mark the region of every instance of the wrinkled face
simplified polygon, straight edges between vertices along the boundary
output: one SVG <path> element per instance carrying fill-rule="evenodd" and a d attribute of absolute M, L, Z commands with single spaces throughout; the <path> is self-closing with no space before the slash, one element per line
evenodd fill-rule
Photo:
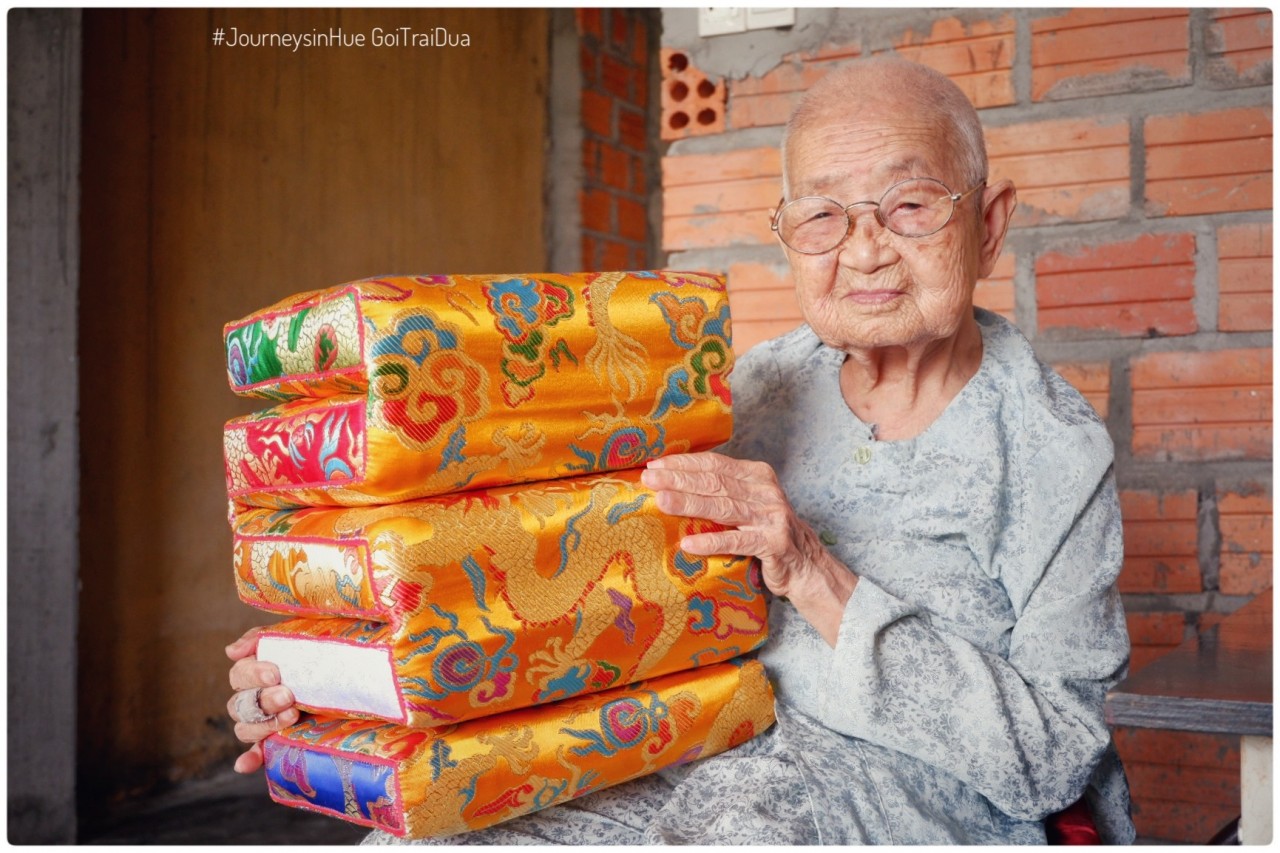
<path fill-rule="evenodd" d="M 949 223 L 935 234 L 919 238 L 899 237 L 878 224 L 871 204 L 852 208 L 857 220 L 843 244 L 821 255 L 807 255 L 786 249 L 803 318 L 827 345 L 844 350 L 917 345 L 954 336 L 962 323 L 971 321 L 973 288 L 981 273 L 982 189 L 960 200 Z M 936 177 L 956 194 L 968 190 L 936 123 L 890 105 L 860 110 L 856 116 L 829 117 L 793 135 L 787 145 L 788 200 L 811 195 L 828 197 L 845 206 L 863 200 L 878 201 L 889 186 L 909 178 Z"/>

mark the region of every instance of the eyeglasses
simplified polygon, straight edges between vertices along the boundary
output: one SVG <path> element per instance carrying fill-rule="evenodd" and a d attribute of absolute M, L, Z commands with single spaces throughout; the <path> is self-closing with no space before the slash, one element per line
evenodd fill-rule
<path fill-rule="evenodd" d="M 866 205 L 873 205 L 876 220 L 894 234 L 911 238 L 925 237 L 937 232 L 949 222 L 959 201 L 986 185 L 985 180 L 965 192 L 953 194 L 941 181 L 930 178 L 913 178 L 898 183 L 888 188 L 878 202 L 867 200 L 843 206 L 831 199 L 818 196 L 801 197 L 785 204 L 779 199 L 780 207 L 772 219 L 771 228 L 790 249 L 805 254 L 821 254 L 832 250 L 841 244 L 853 228 L 855 216 L 850 209 Z"/>

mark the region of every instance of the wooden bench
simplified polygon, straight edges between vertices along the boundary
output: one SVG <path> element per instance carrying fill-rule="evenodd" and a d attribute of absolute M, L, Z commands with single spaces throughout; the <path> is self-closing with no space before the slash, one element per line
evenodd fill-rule
<path fill-rule="evenodd" d="M 1272 592 L 1270 588 L 1220 623 L 1187 641 L 1121 683 L 1105 698 L 1107 724 L 1169 730 L 1224 733 L 1241 737 L 1241 799 L 1240 840 L 1246 844 L 1269 844 L 1272 834 Z"/>

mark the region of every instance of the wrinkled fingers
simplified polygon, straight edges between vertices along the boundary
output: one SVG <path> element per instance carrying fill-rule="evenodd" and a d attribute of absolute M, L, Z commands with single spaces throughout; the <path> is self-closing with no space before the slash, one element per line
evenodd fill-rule
<path fill-rule="evenodd" d="M 250 749 L 246 751 L 237 758 L 234 767 L 235 772 L 243 774 L 253 773 L 262 767 L 264 763 L 264 757 L 262 748 L 259 743 L 255 743 Z"/>
<path fill-rule="evenodd" d="M 696 470 L 681 470 L 669 468 L 651 468 L 642 471 L 641 482 L 654 491 L 674 491 L 713 497 L 725 497 L 744 501 L 767 502 L 777 500 L 780 491 L 773 480 L 737 476 L 738 472 L 716 472 Z"/>
<path fill-rule="evenodd" d="M 767 540 L 759 531 L 753 530 L 730 529 L 722 531 L 692 534 L 683 538 L 680 544 L 681 550 L 695 556 L 710 556 L 722 554 L 763 558 L 772 557 L 774 550 Z"/>
<path fill-rule="evenodd" d="M 237 738 L 246 743 L 255 743 L 275 731 L 297 721 L 299 714 L 295 707 L 293 694 L 284 685 L 264 688 L 252 688 L 237 691 L 227 702 L 228 714 L 236 721 L 235 732 Z"/>
<path fill-rule="evenodd" d="M 229 677 L 230 685 L 233 690 L 241 690 L 278 685 L 280 681 L 279 671 L 275 664 L 258 660 L 252 656 L 235 661 L 230 670 Z"/>
<path fill-rule="evenodd" d="M 294 699 L 290 690 L 285 686 L 265 687 L 238 690 L 227 702 L 228 713 L 236 722 L 252 724 L 268 722 L 285 710 L 292 708 Z"/>
<path fill-rule="evenodd" d="M 235 661 L 256 653 L 258 638 L 259 634 L 264 630 L 264 626 L 256 626 L 249 629 L 240 637 L 225 647 L 225 652 L 230 659 Z"/>

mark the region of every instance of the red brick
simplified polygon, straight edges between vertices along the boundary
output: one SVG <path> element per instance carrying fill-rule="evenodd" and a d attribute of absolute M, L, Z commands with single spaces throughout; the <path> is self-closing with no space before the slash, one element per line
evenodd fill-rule
<path fill-rule="evenodd" d="M 774 240 L 769 224 L 770 212 L 781 193 L 779 153 L 775 148 L 758 148 L 728 152 L 723 154 L 665 157 L 662 162 L 664 181 L 664 249 L 673 250 L 688 248 L 770 243 Z"/>
<path fill-rule="evenodd" d="M 599 80 L 599 65 L 600 55 L 598 51 L 584 43 L 580 43 L 580 68 L 582 75 L 582 89 L 594 88 Z"/>
<path fill-rule="evenodd" d="M 1272 200 L 1271 147 L 1271 112 L 1269 108 L 1238 108 L 1207 113 L 1151 117 L 1145 120 L 1145 141 L 1147 148 L 1146 213 L 1150 216 L 1179 215 L 1270 209 Z"/>
<path fill-rule="evenodd" d="M 793 61 L 782 63 L 758 78 L 750 76 L 729 82 L 729 94 L 731 102 L 740 98 L 765 95 L 786 94 L 805 91 L 834 68 L 839 67 L 839 63 L 802 63 Z"/>
<path fill-rule="evenodd" d="M 664 219 L 663 248 L 669 251 L 737 245 L 758 245 L 772 242 L 773 236 L 767 217 L 758 212 L 735 213 L 669 217 Z"/>
<path fill-rule="evenodd" d="M 619 141 L 624 146 L 638 152 L 645 152 L 648 147 L 647 120 L 643 112 L 626 107 L 620 106 L 618 112 Z"/>
<path fill-rule="evenodd" d="M 993 180 L 1012 179 L 1018 189 L 1018 204 L 1013 223 L 1015 227 L 1060 222 L 1105 220 L 1123 217 L 1130 209 L 1129 130 L 1127 117 L 1116 116 L 1102 119 L 1065 119 L 986 129 L 986 136 Z"/>
<path fill-rule="evenodd" d="M 1010 321 L 1014 321 L 1015 303 L 1014 276 L 1016 268 L 1016 260 L 1014 255 L 1006 251 L 997 261 L 991 275 L 976 284 L 974 295 L 975 305 L 985 308 L 1001 315 Z"/>
<path fill-rule="evenodd" d="M 781 125 L 785 123 L 804 91 L 832 70 L 844 64 L 844 61 L 801 62 L 795 56 L 760 77 L 729 81 L 728 100 L 731 127 L 738 128 Z"/>
<path fill-rule="evenodd" d="M 1167 594 L 1198 593 L 1203 591 L 1202 573 L 1196 556 L 1177 557 L 1126 557 L 1118 583 L 1119 591 L 1126 594 Z"/>
<path fill-rule="evenodd" d="M 1206 53 L 1206 76 L 1214 83 L 1232 85 L 1253 85 L 1269 83 L 1272 58 L 1272 13 L 1268 10 L 1246 9 L 1218 9 L 1210 12 L 1213 21 L 1205 31 Z"/>
<path fill-rule="evenodd" d="M 739 262 L 730 265 L 727 276 L 729 292 L 752 290 L 781 290 L 794 288 L 787 265 L 783 263 L 768 264 Z"/>
<path fill-rule="evenodd" d="M 618 218 L 617 234 L 622 237 L 640 242 L 648 239 L 648 214 L 646 209 L 643 205 L 627 199 L 619 198 L 616 202 Z"/>
<path fill-rule="evenodd" d="M 671 156 L 662 158 L 663 184 L 667 188 L 732 180 L 765 177 L 777 178 L 780 189 L 781 171 L 781 160 L 778 148 L 768 147 L 737 150 L 719 154 Z"/>
<path fill-rule="evenodd" d="M 801 321 L 797 319 L 781 319 L 754 321 L 739 321 L 735 319 L 733 325 L 733 347 L 736 354 L 740 355 L 759 343 L 782 335 L 797 327 Z"/>
<path fill-rule="evenodd" d="M 1216 833 L 1241 814 L 1239 804 L 1231 806 L 1179 801 L 1167 801 L 1135 795 L 1132 817 L 1138 836 L 1142 838 L 1177 843 L 1206 844 Z"/>
<path fill-rule="evenodd" d="M 645 164 L 643 160 L 639 157 L 632 157 L 631 162 L 631 185 L 630 190 L 633 194 L 642 196 L 647 194 L 647 178 Z"/>
<path fill-rule="evenodd" d="M 1186 621 L 1182 612 L 1151 612 L 1149 613 L 1130 613 L 1126 615 L 1131 643 L 1135 645 L 1152 646 L 1176 646 L 1183 641 Z"/>
<path fill-rule="evenodd" d="M 629 158 L 627 154 L 611 144 L 600 145 L 600 178 L 607 185 L 617 189 L 625 191 L 629 185 Z"/>
<path fill-rule="evenodd" d="M 623 9 L 615 8 L 610 11 L 610 37 L 612 45 L 617 49 L 625 53 L 630 51 L 630 18 L 633 13 Z"/>
<path fill-rule="evenodd" d="M 1195 269 L 1195 237 L 1190 234 L 1150 234 L 1122 243 L 1113 243 L 1071 252 L 1046 253 L 1036 260 L 1037 315 L 1040 331 L 1065 327 L 1104 329 L 1123 336 L 1137 336 L 1190 334 L 1198 329 L 1193 306 Z"/>
<path fill-rule="evenodd" d="M 1201 592 L 1202 581 L 1198 558 L 1197 494 L 1195 490 L 1168 492 L 1125 490 L 1120 495 L 1124 532 L 1124 563 L 1118 585 L 1122 593 L 1142 594 L 1153 593 L 1167 594 Z"/>
<path fill-rule="evenodd" d="M 1241 808 L 1239 804 L 1232 806 L 1158 800 L 1154 799 L 1143 803 L 1141 808 L 1135 807 L 1132 818 L 1139 837 L 1156 841 L 1167 841 L 1179 844 L 1205 844 L 1230 826 L 1239 816 Z"/>
<path fill-rule="evenodd" d="M 784 60 L 819 61 L 845 59 L 856 57 L 861 54 L 861 46 L 856 42 L 829 43 L 829 42 L 812 51 L 795 53 L 784 56 Z"/>
<path fill-rule="evenodd" d="M 1108 400 L 1110 385 L 1110 364 L 1105 362 L 1096 363 L 1055 363 L 1052 367 L 1082 394 L 1100 416 L 1105 418 L 1108 410 Z"/>
<path fill-rule="evenodd" d="M 1230 735 L 1128 727 L 1113 727 L 1113 735 L 1117 749 L 1124 763 L 1137 762 L 1238 770 L 1240 761 L 1239 738 Z"/>
<path fill-rule="evenodd" d="M 1076 9 L 1060 17 L 1041 19 L 1032 24 L 1032 100 L 1076 98 L 1187 85 L 1190 81 L 1189 56 L 1189 13 L 1184 10 L 1149 10 L 1141 18 L 1135 18 L 1131 10 Z"/>
<path fill-rule="evenodd" d="M 765 126 L 775 126 L 785 124 L 801 97 L 802 92 L 788 92 L 784 93 L 733 98 L 729 99 L 729 123 L 732 128 L 737 129 Z"/>
<path fill-rule="evenodd" d="M 1129 675 L 1135 674 L 1153 662 L 1174 650 L 1177 646 L 1165 645 L 1154 646 L 1138 645 L 1134 644 L 1131 648 Z"/>
<path fill-rule="evenodd" d="M 1173 492 L 1161 491 L 1127 490 L 1120 493 L 1120 502 L 1123 517 L 1127 520 L 1160 521 L 1172 519 L 1193 520 L 1197 518 L 1197 491 L 1190 489 Z"/>
<path fill-rule="evenodd" d="M 1154 353 L 1134 358 L 1131 363 L 1133 450 L 1137 457 L 1169 461 L 1183 461 L 1242 458 L 1269 459 L 1271 450 L 1271 348 L 1226 351 Z"/>
<path fill-rule="evenodd" d="M 611 195 L 601 190 L 592 189 L 580 192 L 580 209 L 582 216 L 583 228 L 605 233 L 613 232 L 612 201 Z"/>
<path fill-rule="evenodd" d="M 1223 331 L 1264 331 L 1272 329 L 1272 226 L 1267 222 L 1222 227 L 1218 229 L 1218 259 L 1219 329 Z"/>
<path fill-rule="evenodd" d="M 581 8 L 576 10 L 577 29 L 580 34 L 593 36 L 599 39 L 603 39 L 602 17 L 600 8 Z"/>
<path fill-rule="evenodd" d="M 726 85 L 723 79 L 715 82 L 690 63 L 687 52 L 666 48 L 661 51 L 662 80 L 660 137 L 665 140 L 672 140 L 686 137 L 721 133 L 725 128 L 725 109 Z"/>
<path fill-rule="evenodd" d="M 1221 540 L 1219 589 L 1226 595 L 1254 595 L 1271 586 L 1273 558 L 1272 499 L 1266 491 L 1245 494 L 1226 491 L 1219 494 L 1218 505 Z"/>
<path fill-rule="evenodd" d="M 581 96 L 581 114 L 585 129 L 607 139 L 613 139 L 613 121 L 612 117 L 613 101 L 609 96 L 593 91 L 582 91 Z"/>
<path fill-rule="evenodd" d="M 1273 587 L 1273 556 L 1268 553 L 1253 552 L 1246 554 L 1225 554 L 1220 558 L 1219 575 L 1219 588 L 1222 593 L 1228 595 L 1255 595 Z"/>
<path fill-rule="evenodd" d="M 1172 766 L 1162 763 L 1136 763 L 1126 766 L 1126 774 L 1132 790 L 1141 798 L 1171 801 L 1181 801 L 1224 806 L 1239 805 L 1240 785 L 1239 771 L 1225 768 L 1185 767 Z"/>
<path fill-rule="evenodd" d="M 600 59 L 601 65 L 601 80 L 604 89 L 619 98 L 625 100 L 630 100 L 632 96 L 631 87 L 632 69 L 620 60 L 609 54 L 603 54 Z"/>
<path fill-rule="evenodd" d="M 605 271 L 624 270 L 628 268 L 628 247 L 621 243 L 608 240 L 599 240 L 600 250 L 600 270 Z"/>
<path fill-rule="evenodd" d="M 1205 352 L 1180 352 L 1154 353 L 1136 358 L 1133 365 L 1133 382 L 1136 388 L 1161 388 L 1195 386 L 1271 384 L 1271 348 L 1256 348 Z"/>
<path fill-rule="evenodd" d="M 1198 615 L 1196 627 L 1197 633 L 1201 634 L 1210 629 L 1218 626 L 1231 614 L 1219 612 L 1205 612 Z"/>
<path fill-rule="evenodd" d="M 585 139 L 583 143 L 583 154 L 582 163 L 585 175 L 590 179 L 599 177 L 601 166 L 601 145 L 599 141 L 592 139 Z"/>
<path fill-rule="evenodd" d="M 638 16 L 633 20 L 634 32 L 631 60 L 634 65 L 640 68 L 647 68 L 649 58 L 648 29 L 644 19 Z"/>
<path fill-rule="evenodd" d="M 1257 552 L 1270 554 L 1272 537 L 1272 521 L 1270 509 L 1249 513 L 1228 513 L 1220 507 L 1221 512 L 1220 523 L 1224 552 Z"/>
<path fill-rule="evenodd" d="M 744 321 L 790 320 L 794 324 L 800 322 L 801 315 L 796 301 L 794 287 L 784 287 L 773 290 L 741 290 L 730 293 L 731 313 L 736 322 Z"/>
<path fill-rule="evenodd" d="M 648 67 L 647 63 L 632 68 L 630 72 L 633 92 L 632 103 L 642 109 L 648 109 L 649 79 Z"/>
<path fill-rule="evenodd" d="M 581 245 L 582 259 L 582 268 L 588 270 L 601 270 L 599 255 L 599 249 L 596 239 L 592 236 L 588 234 L 583 234 Z"/>
<path fill-rule="evenodd" d="M 993 21 L 964 23 L 952 17 L 936 21 L 927 34 L 909 31 L 895 44 L 895 52 L 903 57 L 931 67 L 945 74 L 961 88 L 978 109 L 1014 104 L 1016 100 L 1012 79 L 1012 65 L 1015 52 L 1014 44 L 1016 24 L 1011 17 L 1005 16 Z"/>
<path fill-rule="evenodd" d="M 768 220 L 770 211 L 781 197 L 780 179 L 771 177 L 745 180 L 732 180 L 714 183 L 669 187 L 664 196 L 665 213 L 672 216 L 741 211 L 758 211 Z"/>

